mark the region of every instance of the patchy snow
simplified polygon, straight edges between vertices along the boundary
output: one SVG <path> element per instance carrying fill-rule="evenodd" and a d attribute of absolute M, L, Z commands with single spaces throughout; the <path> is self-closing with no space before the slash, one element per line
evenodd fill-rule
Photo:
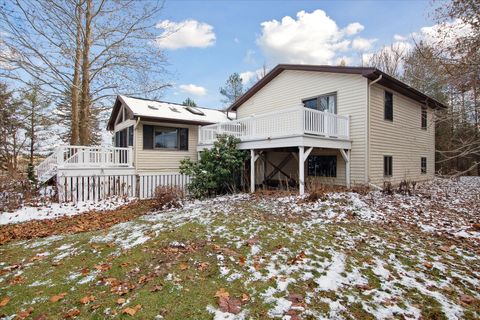
<path fill-rule="evenodd" d="M 74 216 L 86 212 L 94 210 L 99 211 L 108 210 L 112 210 L 134 199 L 128 199 L 116 197 L 96 202 L 90 201 L 71 203 L 47 203 L 38 207 L 28 206 L 24 206 L 13 212 L 0 212 L 0 225 L 19 223 L 34 220 L 39 220 L 52 219 L 67 216 Z"/>

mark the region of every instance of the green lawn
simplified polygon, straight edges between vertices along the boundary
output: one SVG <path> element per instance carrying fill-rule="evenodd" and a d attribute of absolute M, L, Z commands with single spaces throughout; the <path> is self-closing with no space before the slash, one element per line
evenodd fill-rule
<path fill-rule="evenodd" d="M 288 201 L 242 197 L 229 197 L 188 205 L 184 208 L 149 215 L 99 231 L 9 243 L 0 247 L 0 316 L 9 319 L 24 310 L 33 319 L 56 319 L 74 315 L 79 319 L 130 318 L 147 319 L 205 319 L 224 316 L 241 319 L 281 318 L 287 314 L 293 319 L 341 318 L 350 319 L 390 318 L 403 319 L 475 319 L 480 317 L 480 258 L 477 254 L 436 236 L 399 226 L 387 226 L 357 218 L 363 209 L 342 197 L 314 207 L 295 205 Z M 218 296 L 225 296 L 225 290 L 229 295 L 222 307 Z M 238 314 L 223 314 L 219 309 L 233 311 Z"/>

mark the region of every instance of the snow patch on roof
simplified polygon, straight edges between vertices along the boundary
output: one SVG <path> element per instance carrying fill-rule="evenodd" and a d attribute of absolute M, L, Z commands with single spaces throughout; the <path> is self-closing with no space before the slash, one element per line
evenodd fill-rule
<path fill-rule="evenodd" d="M 201 111 L 204 115 L 193 113 L 186 108 L 188 107 L 178 104 L 130 97 L 122 95 L 118 97 L 128 106 L 135 116 L 155 118 L 189 122 L 197 122 L 206 124 L 211 123 L 225 122 L 230 121 L 227 116 L 227 114 L 220 110 L 211 109 L 196 107 L 194 108 Z"/>

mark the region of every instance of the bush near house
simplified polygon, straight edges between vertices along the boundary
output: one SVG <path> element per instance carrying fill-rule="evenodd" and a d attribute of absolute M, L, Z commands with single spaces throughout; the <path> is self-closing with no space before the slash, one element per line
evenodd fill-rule
<path fill-rule="evenodd" d="M 189 184 L 188 188 L 192 195 L 197 198 L 203 198 L 236 191 L 241 169 L 249 155 L 246 151 L 236 149 L 240 140 L 230 135 L 219 135 L 212 148 L 201 152 L 201 157 L 197 162 L 190 159 L 185 159 L 181 161 L 180 172 L 192 177 L 191 183 Z"/>

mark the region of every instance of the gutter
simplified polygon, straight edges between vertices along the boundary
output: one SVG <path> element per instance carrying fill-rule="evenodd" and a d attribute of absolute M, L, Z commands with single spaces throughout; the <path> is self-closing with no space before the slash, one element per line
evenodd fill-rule
<path fill-rule="evenodd" d="M 369 179 L 370 157 L 370 141 L 369 137 L 370 131 L 370 107 L 371 101 L 370 87 L 374 84 L 378 82 L 384 77 L 381 73 L 378 78 L 368 83 L 367 90 L 367 104 L 366 125 L 366 134 L 365 132 L 366 139 L 365 150 L 366 154 L 365 155 L 366 159 L 365 164 L 366 162 L 365 169 L 365 183 L 369 183 L 370 179 Z"/>

